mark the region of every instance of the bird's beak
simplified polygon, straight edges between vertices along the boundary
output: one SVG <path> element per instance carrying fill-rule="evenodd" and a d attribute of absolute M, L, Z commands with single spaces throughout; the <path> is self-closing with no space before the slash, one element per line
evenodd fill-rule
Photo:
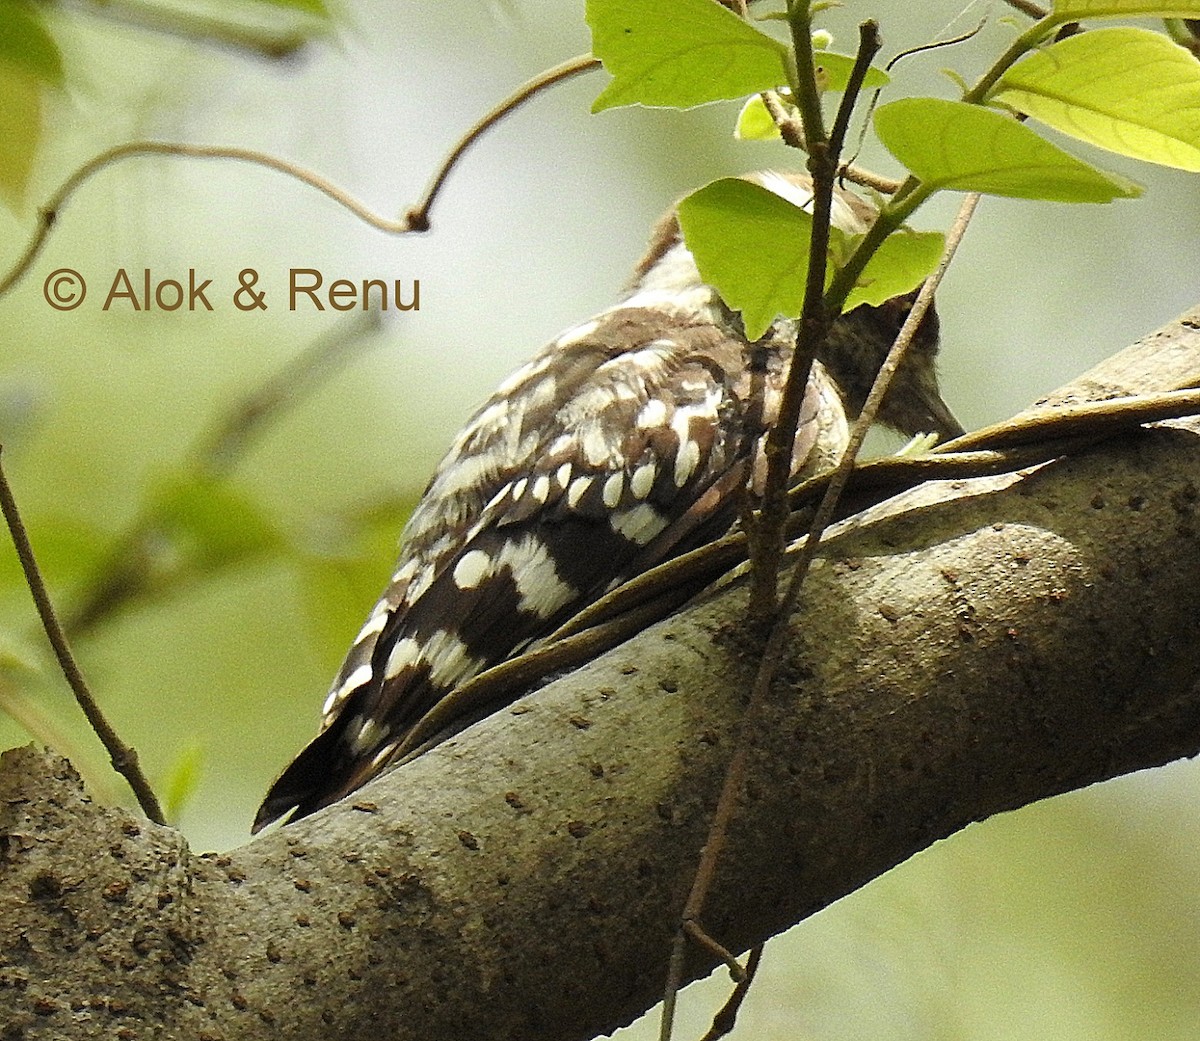
<path fill-rule="evenodd" d="M 966 432 L 939 394 L 936 389 L 932 388 L 921 394 L 920 403 L 922 430 L 938 434 L 940 442 L 945 442 L 964 435 Z"/>

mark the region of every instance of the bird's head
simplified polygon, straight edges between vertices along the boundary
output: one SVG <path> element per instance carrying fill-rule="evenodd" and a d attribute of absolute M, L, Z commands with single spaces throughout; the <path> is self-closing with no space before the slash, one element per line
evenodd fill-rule
<path fill-rule="evenodd" d="M 910 310 L 916 295 L 915 291 L 877 306 L 862 305 L 837 318 L 818 357 L 839 389 L 851 419 L 859 416 L 875 377 Z M 879 421 L 907 435 L 936 432 L 943 441 L 965 433 L 940 395 L 936 367 L 939 339 L 939 320 L 935 309 L 931 306 L 921 323 L 879 412 Z M 681 292 L 703 284 L 689 250 L 685 248 L 674 207 L 656 224 L 648 250 L 635 270 L 630 291 Z M 849 234 L 863 234 L 878 214 L 873 205 L 853 192 L 837 188 L 833 199 L 832 224 Z M 805 175 L 765 171 L 749 174 L 745 177 L 802 208 L 812 208 L 812 181 Z"/>

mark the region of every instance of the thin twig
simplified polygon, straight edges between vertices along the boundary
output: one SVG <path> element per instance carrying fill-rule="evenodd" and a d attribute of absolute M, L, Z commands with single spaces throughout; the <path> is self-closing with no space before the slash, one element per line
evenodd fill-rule
<path fill-rule="evenodd" d="M 0 505 L 42 624 L 66 679 L 87 719 L 108 752 L 114 769 L 126 779 L 146 816 L 156 824 L 165 824 L 165 818 L 154 792 L 139 766 L 136 750 L 122 742 L 99 708 L 73 655 L 66 637 L 58 620 L 37 564 L 29 539 L 3 468 L 0 462 Z"/>
<path fill-rule="evenodd" d="M 734 954 L 705 932 L 699 924 L 690 920 L 683 922 L 683 929 L 688 936 L 695 944 L 722 963 L 727 969 L 732 980 L 736 983 L 741 983 L 745 978 L 745 971 Z"/>
<path fill-rule="evenodd" d="M 864 81 L 872 62 L 882 46 L 878 23 L 873 20 L 867 20 L 859 25 L 860 40 L 855 60 L 839 105 L 829 139 L 830 150 L 835 159 L 840 157 L 854 107 L 861 92 Z"/>
<path fill-rule="evenodd" d="M 783 553 L 782 529 L 786 520 L 786 488 L 793 461 L 795 435 L 816 354 L 824 344 L 830 319 L 823 297 L 833 193 L 838 156 L 830 151 L 817 82 L 811 35 L 811 14 L 807 0 L 788 0 L 788 19 L 795 59 L 795 82 L 791 84 L 792 95 L 802 121 L 812 185 L 810 236 L 805 291 L 792 354 L 776 420 L 765 441 L 766 474 L 756 516 L 745 513 L 753 564 L 748 614 L 751 625 L 758 629 L 769 623 L 777 606 L 779 564 Z M 669 1041 L 674 1002 L 664 1005 L 661 1041 Z M 674 942 L 683 943 L 682 932 Z M 667 980 L 668 995 L 673 981 Z"/>
<path fill-rule="evenodd" d="M 198 13 L 156 4 L 122 5 L 111 0 L 95 0 L 89 3 L 75 3 L 74 10 L 122 25 L 209 45 L 216 45 L 275 60 L 296 56 L 316 33 L 295 29 L 274 30 L 247 25 L 242 26 L 217 18 L 207 18 Z"/>
<path fill-rule="evenodd" d="M 281 158 L 250 148 L 157 141 L 135 141 L 114 146 L 89 159 L 69 176 L 39 211 L 39 221 L 30 241 L 12 269 L 0 281 L 0 296 L 4 295 L 29 268 L 40 253 L 61 210 L 80 187 L 95 174 L 109 166 L 130 158 L 153 155 L 199 159 L 221 159 L 250 163 L 280 172 L 323 193 L 373 228 L 389 233 L 400 234 L 413 230 L 405 220 L 396 221 L 377 215 L 343 189 L 316 173 Z"/>
<path fill-rule="evenodd" d="M 858 453 L 890 385 L 892 377 L 901 364 L 916 331 L 933 301 L 933 296 L 955 254 L 980 198 L 976 192 L 966 196 L 947 238 L 943 255 L 936 269 L 925 282 L 874 382 L 852 431 L 846 448 L 825 492 L 807 539 L 798 556 L 781 606 L 780 613 L 764 654 L 764 688 L 769 688 L 776 662 L 775 656 L 786 637 L 788 621 L 825 529 L 832 520 L 838 502 L 853 470 Z"/>
<path fill-rule="evenodd" d="M 780 133 L 781 138 L 787 146 L 806 152 L 802 123 L 799 118 L 789 113 L 777 91 L 764 91 L 759 96 Z M 885 195 L 892 195 L 899 187 L 901 182 L 848 162 L 843 162 L 838 165 L 837 181 L 848 181 L 871 189 Z"/>
<path fill-rule="evenodd" d="M 405 221 L 412 230 L 423 231 L 429 228 L 428 214 L 448 175 L 463 153 L 487 130 L 529 100 L 549 87 L 580 74 L 601 68 L 600 61 L 589 54 L 575 57 L 533 78 L 494 108 L 471 128 L 450 151 L 418 204 L 406 211 Z"/>
<path fill-rule="evenodd" d="M 824 292 L 833 193 L 842 144 L 863 80 L 881 46 L 877 23 L 868 20 L 861 24 L 858 51 L 828 138 L 819 117 L 810 128 L 809 106 L 800 106 L 810 146 L 810 168 L 813 180 L 812 227 L 805 297 L 798 327 L 796 344 L 776 422 L 766 441 L 767 475 L 758 519 L 753 529 L 754 564 L 749 613 L 753 625 L 766 626 L 776 615 L 778 589 L 778 570 L 783 550 L 782 532 L 786 519 L 786 488 L 792 465 L 796 431 L 815 356 L 824 343 L 837 311 L 827 305 Z M 802 48 L 808 22 L 801 18 L 793 30 L 798 55 Z M 813 69 L 810 38 L 806 60 L 797 60 L 802 80 Z"/>
<path fill-rule="evenodd" d="M 867 69 L 881 45 L 876 22 L 862 22 L 854 68 L 841 99 L 831 136 L 826 132 L 817 89 L 811 30 L 811 11 L 806 0 L 789 0 L 788 13 L 797 76 L 791 88 L 802 120 L 812 179 L 812 222 L 805 292 L 795 345 L 776 422 L 768 434 L 765 449 L 767 473 L 757 519 L 748 534 L 752 560 L 749 618 L 752 628 L 773 623 L 772 637 L 779 628 L 778 576 L 787 517 L 787 483 L 791 472 L 796 432 L 815 357 L 825 342 L 831 322 L 841 309 L 828 307 L 824 290 L 834 187 L 840 159 L 840 146 Z M 682 979 L 688 923 L 699 927 L 699 919 L 727 833 L 735 799 L 740 792 L 756 703 L 752 694 L 724 780 L 713 819 L 671 949 L 661 1017 L 660 1041 L 670 1041 L 678 992 Z M 764 652 L 764 672 L 770 650 Z"/>
<path fill-rule="evenodd" d="M 904 49 L 892 57 L 885 66 L 885 71 L 889 72 L 900 62 L 921 53 L 947 48 L 961 44 L 970 40 L 980 33 L 986 23 L 986 19 L 981 19 L 975 28 L 965 31 L 957 36 L 938 40 Z M 878 97 L 879 91 L 875 91 L 875 97 Z"/>
<path fill-rule="evenodd" d="M 757 973 L 765 946 L 760 944 L 753 947 L 741 976 L 726 1004 L 714 1017 L 711 1028 L 700 1041 L 718 1041 L 732 1032 L 736 1025 L 736 1019 L 741 1006 Z"/>
<path fill-rule="evenodd" d="M 1005 3 L 1024 14 L 1033 19 L 1039 20 L 1048 16 L 1049 11 L 1043 8 L 1039 5 L 1028 0 L 1004 0 Z"/>
<path fill-rule="evenodd" d="M 938 269 L 926 281 L 873 386 L 838 467 L 827 488 L 807 539 L 801 548 L 760 660 L 760 665 L 737 736 L 734 751 L 727 768 L 712 821 L 683 914 L 684 921 L 699 921 L 730 827 L 744 781 L 753 735 L 777 669 L 789 628 L 791 613 L 800 589 L 853 466 L 857 451 L 887 388 L 888 383 L 931 301 L 935 289 L 953 254 L 978 197 L 968 197 L 947 240 L 946 250 Z M 670 965 L 677 991 L 683 968 L 682 933 L 676 938 Z M 672 1015 L 674 1010 L 673 994 L 668 990 Z M 663 1032 L 662 1041 L 667 1041 L 669 1033 Z M 664 1024 L 668 1012 L 664 1006 Z"/>
<path fill-rule="evenodd" d="M 808 389 L 813 360 L 828 336 L 832 322 L 841 309 L 828 308 L 824 295 L 826 265 L 836 173 L 847 129 L 869 66 L 882 45 L 877 22 L 868 19 L 859 25 L 859 46 L 827 140 L 819 122 L 815 128 L 821 136 L 810 148 L 810 167 L 813 177 L 813 221 L 804 302 L 799 324 L 796 349 L 791 362 L 779 417 L 767 440 L 767 478 L 757 535 L 764 558 L 755 561 L 750 610 L 751 620 L 762 624 L 776 617 L 778 569 L 783 547 L 782 531 L 786 520 L 786 488 L 793 461 L 794 444 L 801 406 Z M 803 69 L 812 63 L 811 40 L 806 61 L 797 61 Z"/>
<path fill-rule="evenodd" d="M 916 46 L 901 51 L 891 58 L 884 67 L 884 72 L 890 72 L 899 62 L 924 51 L 935 50 L 960 44 L 969 40 L 979 33 L 987 22 L 984 17 L 974 29 L 965 32 L 956 37 L 934 41 L 930 43 Z M 861 151 L 871 119 L 882 93 L 882 88 L 877 88 L 870 97 L 860 128 L 853 157 L 847 165 L 851 164 Z M 900 182 L 896 181 L 894 189 L 884 194 L 894 194 L 900 186 Z"/>
<path fill-rule="evenodd" d="M 1151 395 L 1143 395 L 1092 402 L 1088 401 L 1061 405 L 973 431 L 934 448 L 933 452 L 971 452 L 985 446 L 989 449 L 1002 449 L 1066 436 L 1093 439 L 1106 436 L 1123 429 L 1190 415 L 1200 401 L 1200 391 L 1193 386 Z"/>
<path fill-rule="evenodd" d="M 771 90 L 761 92 L 760 97 L 777 128 L 784 143 L 791 147 L 801 151 L 807 151 L 801 120 L 787 111 L 778 92 Z"/>
<path fill-rule="evenodd" d="M 408 210 L 403 218 L 396 220 L 377 214 L 347 191 L 320 175 L 287 160 L 250 148 L 157 141 L 134 141 L 112 147 L 86 161 L 67 178 L 40 209 L 37 226 L 25 249 L 14 265 L 0 280 L 0 298 L 27 272 L 42 250 L 61 210 L 80 187 L 95 174 L 109 166 L 129 158 L 152 155 L 200 159 L 221 159 L 245 162 L 275 170 L 323 193 L 372 228 L 388 234 L 403 234 L 428 230 L 429 210 L 451 170 L 482 133 L 545 89 L 573 76 L 599 67 L 599 62 L 589 55 L 575 58 L 533 79 L 477 121 L 445 157 L 420 203 Z"/>

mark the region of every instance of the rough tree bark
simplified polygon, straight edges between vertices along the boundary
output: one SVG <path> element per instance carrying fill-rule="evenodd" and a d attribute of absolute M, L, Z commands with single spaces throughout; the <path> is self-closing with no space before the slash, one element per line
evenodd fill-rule
<path fill-rule="evenodd" d="M 260 1038 L 585 1039 L 629 1021 L 658 998 L 671 938 L 755 666 L 738 635 L 745 588 L 735 583 L 330 809 L 225 855 L 194 856 L 179 834 L 91 802 L 66 762 L 28 749 L 6 754 L 0 776 L 0 1037 L 63 1041 L 86 1037 L 244 1041 Z M 1107 777 L 1166 762 L 1200 750 L 1200 436 L 1183 423 L 1114 439 L 1021 478 L 923 489 L 904 509 L 833 537 L 808 584 L 756 745 L 750 780 L 705 921 L 708 931 L 736 950 L 780 931 L 971 821 Z M 1200 311 L 1131 348 L 1058 396 L 1101 398 L 1125 391 L 1164 389 L 1200 374 Z M 696 954 L 690 976 L 711 968 Z"/>

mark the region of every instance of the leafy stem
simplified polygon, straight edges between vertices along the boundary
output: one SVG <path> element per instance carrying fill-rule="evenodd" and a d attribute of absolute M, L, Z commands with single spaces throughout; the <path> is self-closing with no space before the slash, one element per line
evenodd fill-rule
<path fill-rule="evenodd" d="M 788 21 L 793 40 L 792 57 L 796 76 L 791 88 L 800 116 L 809 156 L 808 165 L 813 181 L 812 222 L 805 293 L 799 323 L 799 331 L 777 419 L 768 436 L 765 448 L 767 471 L 757 522 L 753 527 L 754 563 L 749 612 L 752 622 L 764 626 L 774 619 L 777 605 L 778 575 L 783 549 L 783 531 L 786 518 L 786 486 L 790 474 L 795 434 L 815 355 L 827 333 L 829 320 L 823 297 L 825 261 L 827 255 L 833 189 L 838 157 L 831 149 L 824 123 L 812 44 L 811 14 L 807 0 L 789 0 Z"/>
<path fill-rule="evenodd" d="M 811 147 L 814 142 L 827 140 L 816 77 L 816 65 L 813 53 L 811 12 L 807 0 L 789 0 L 788 21 L 793 43 L 791 54 L 796 68 L 796 80 L 790 84 L 795 102 L 799 110 L 807 139 Z"/>
<path fill-rule="evenodd" d="M 837 270 L 825 294 L 825 306 L 832 313 L 839 314 L 845 301 L 858 282 L 867 264 L 886 238 L 901 227 L 916 210 L 937 190 L 910 176 L 903 183 L 892 200 L 881 208 L 878 216 L 843 266 Z"/>
<path fill-rule="evenodd" d="M 888 236 L 901 227 L 922 204 L 936 192 L 937 188 L 923 183 L 911 174 L 881 209 L 879 215 L 846 262 L 836 273 L 825 295 L 825 306 L 830 313 L 839 313 L 848 296 L 858 282 L 868 262 Z M 1017 36 L 1005 51 L 961 99 L 968 104 L 981 105 L 1007 70 L 1067 20 L 1064 16 L 1052 13 L 1045 16 Z"/>
<path fill-rule="evenodd" d="M 1036 47 L 1056 29 L 1070 19 L 1054 13 L 1050 13 L 1019 34 L 1005 51 L 971 89 L 967 91 L 962 100 L 972 104 L 982 104 L 992 89 L 1007 70 L 1028 52 Z"/>

